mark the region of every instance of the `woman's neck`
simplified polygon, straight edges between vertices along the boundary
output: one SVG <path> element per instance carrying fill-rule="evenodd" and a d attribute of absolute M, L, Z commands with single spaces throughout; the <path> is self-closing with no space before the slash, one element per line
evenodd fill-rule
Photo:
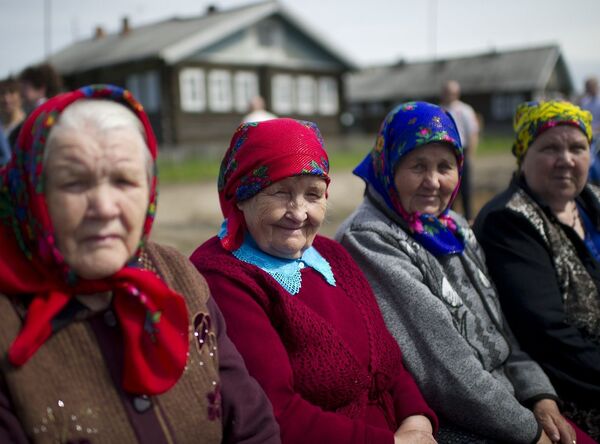
<path fill-rule="evenodd" d="M 554 205 L 550 204 L 550 209 L 560 222 L 570 227 L 583 239 L 585 236 L 585 232 L 582 220 L 581 219 L 577 205 L 574 199 L 564 202 L 555 202 Z"/>

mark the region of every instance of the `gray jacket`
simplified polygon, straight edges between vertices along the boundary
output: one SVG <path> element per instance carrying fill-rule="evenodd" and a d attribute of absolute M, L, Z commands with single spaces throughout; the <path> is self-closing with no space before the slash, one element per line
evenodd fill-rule
<path fill-rule="evenodd" d="M 556 398 L 555 391 L 541 368 L 520 349 L 504 320 L 494 286 L 488 279 L 483 253 L 466 221 L 452 213 L 465 234 L 465 250 L 463 254 L 436 258 L 411 237 L 404 222 L 387 208 L 379 196 L 371 191 L 363 202 L 338 230 L 336 237 L 359 264 L 372 286 L 387 326 L 400 345 L 406 365 L 415 378 L 426 400 L 443 420 L 468 431 L 502 442 L 531 443 L 539 436 L 540 428 L 531 411 L 523 405 L 544 398 Z"/>

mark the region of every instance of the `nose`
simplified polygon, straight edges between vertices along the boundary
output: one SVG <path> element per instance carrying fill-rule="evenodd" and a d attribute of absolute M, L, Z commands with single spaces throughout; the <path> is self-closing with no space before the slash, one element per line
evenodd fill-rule
<path fill-rule="evenodd" d="M 439 189 L 440 185 L 440 179 L 439 175 L 437 171 L 429 171 L 425 176 L 423 183 L 423 187 L 424 186 L 430 189 Z"/>
<path fill-rule="evenodd" d="M 110 219 L 118 216 L 119 212 L 119 208 L 117 194 L 113 188 L 106 184 L 100 184 L 87 191 L 88 197 L 88 216 L 101 219 Z"/>
<path fill-rule="evenodd" d="M 568 149 L 565 149 L 560 151 L 559 159 L 558 159 L 560 164 L 568 166 L 573 166 L 575 162 L 573 153 Z"/>
<path fill-rule="evenodd" d="M 307 219 L 307 203 L 303 196 L 299 195 L 294 195 L 289 199 L 287 206 L 286 216 L 290 219 L 296 222 L 302 222 Z"/>

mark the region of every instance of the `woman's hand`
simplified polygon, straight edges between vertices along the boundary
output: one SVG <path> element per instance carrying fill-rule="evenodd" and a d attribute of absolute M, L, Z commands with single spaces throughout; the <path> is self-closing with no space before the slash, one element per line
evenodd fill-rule
<path fill-rule="evenodd" d="M 545 433 L 551 442 L 565 444 L 572 444 L 576 442 L 576 437 L 575 432 L 572 427 L 561 414 L 555 401 L 548 399 L 544 399 L 539 401 L 534 405 L 533 412 L 538 422 L 542 427 Z M 539 442 L 541 443 L 544 435 L 543 433 Z"/>
<path fill-rule="evenodd" d="M 542 430 L 542 433 L 540 438 L 537 442 L 537 444 L 552 444 L 552 442 L 546 433 Z"/>
<path fill-rule="evenodd" d="M 422 415 L 415 415 L 407 417 L 403 420 L 400 426 L 394 435 L 394 444 L 435 444 L 436 442 L 432 435 L 433 431 L 431 423 L 428 418 Z"/>

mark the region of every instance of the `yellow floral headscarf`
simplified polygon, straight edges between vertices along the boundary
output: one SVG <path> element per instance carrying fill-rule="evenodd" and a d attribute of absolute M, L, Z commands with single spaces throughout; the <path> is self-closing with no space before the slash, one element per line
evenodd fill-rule
<path fill-rule="evenodd" d="M 516 140 L 513 145 L 512 152 L 516 156 L 519 166 L 528 149 L 537 137 L 546 130 L 559 125 L 571 125 L 577 127 L 584 133 L 591 145 L 592 137 L 592 116 L 590 112 L 586 111 L 571 103 L 564 101 L 534 101 L 522 103 L 518 106 L 514 118 L 513 127 L 516 134 Z"/>

